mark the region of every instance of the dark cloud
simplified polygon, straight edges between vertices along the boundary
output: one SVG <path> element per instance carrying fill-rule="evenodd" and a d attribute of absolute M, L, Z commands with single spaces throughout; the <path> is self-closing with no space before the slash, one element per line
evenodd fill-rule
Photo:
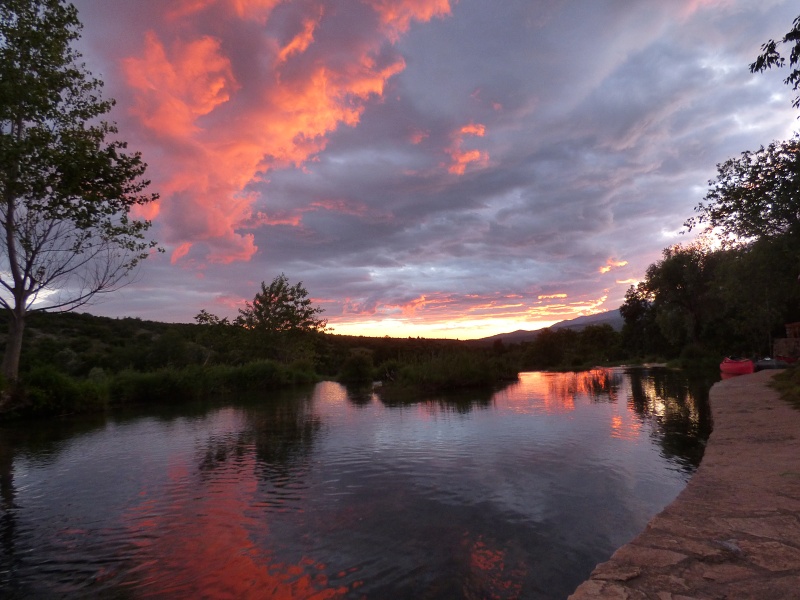
<path fill-rule="evenodd" d="M 96 311 L 187 321 L 202 308 L 234 315 L 237 300 L 251 298 L 259 282 L 284 272 L 293 280 L 302 279 L 340 332 L 350 332 L 358 322 L 369 322 L 372 335 L 484 335 L 618 306 L 628 285 L 670 244 L 688 240 L 676 234 L 701 198 L 717 164 L 744 150 L 791 134 L 796 120 L 779 74 L 750 75 L 748 68 L 765 39 L 780 37 L 789 27 L 797 9 L 788 1 L 765 2 L 689 0 L 658 4 L 643 1 L 553 2 L 403 1 L 252 0 L 248 14 L 238 13 L 230 0 L 174 3 L 78 0 L 85 25 L 83 48 L 90 66 L 107 80 L 109 92 L 120 101 L 117 115 L 124 137 L 143 150 L 163 199 L 155 230 L 174 255 L 146 261 L 139 280 Z M 144 82 L 158 82 L 163 88 L 151 94 Z"/>

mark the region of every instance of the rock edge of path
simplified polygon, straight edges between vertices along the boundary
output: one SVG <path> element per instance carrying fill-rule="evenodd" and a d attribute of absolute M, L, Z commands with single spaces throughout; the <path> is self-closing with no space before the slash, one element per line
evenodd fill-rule
<path fill-rule="evenodd" d="M 714 426 L 700 466 L 680 495 L 648 524 L 643 532 L 594 569 L 589 579 L 578 587 L 568 600 L 609 599 L 640 600 L 781 599 L 800 598 L 800 411 L 781 399 L 768 383 L 774 372 L 762 371 L 755 374 L 733 378 L 715 384 L 709 393 Z"/>

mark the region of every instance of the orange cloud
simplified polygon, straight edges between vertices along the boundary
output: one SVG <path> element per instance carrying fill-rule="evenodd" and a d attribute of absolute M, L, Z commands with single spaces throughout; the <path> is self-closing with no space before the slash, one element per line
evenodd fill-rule
<path fill-rule="evenodd" d="M 407 316 L 411 316 L 422 310 L 428 310 L 446 306 L 452 303 L 452 298 L 443 294 L 434 294 L 430 296 L 422 295 L 400 306 L 403 315 Z"/>
<path fill-rule="evenodd" d="M 367 214 L 369 210 L 367 206 L 361 203 L 352 202 L 344 200 L 322 200 L 311 203 L 311 207 L 318 209 L 322 209 L 343 214 L 347 214 L 357 216 L 363 216 Z"/>
<path fill-rule="evenodd" d="M 602 274 L 605 274 L 609 272 L 614 268 L 617 268 L 625 266 L 628 264 L 628 261 L 618 261 L 611 258 L 607 260 L 606 265 L 599 268 L 599 272 Z"/>
<path fill-rule="evenodd" d="M 302 219 L 302 213 L 298 211 L 290 213 L 284 212 L 280 212 L 270 215 L 259 211 L 251 216 L 244 224 L 247 228 L 254 228 L 266 225 L 271 226 L 287 225 L 294 227 L 300 226 Z"/>
<path fill-rule="evenodd" d="M 292 39 L 280 52 L 278 56 L 279 62 L 283 62 L 293 55 L 304 52 L 314 40 L 314 34 L 315 30 L 318 25 L 322 15 L 321 13 L 318 19 L 306 19 L 303 23 L 303 30 Z"/>
<path fill-rule="evenodd" d="M 409 138 L 412 144 L 416 145 L 420 143 L 429 137 L 429 132 L 420 130 L 415 130 L 410 134 Z"/>
<path fill-rule="evenodd" d="M 454 140 L 450 147 L 446 151 L 451 157 L 451 163 L 448 167 L 448 172 L 452 174 L 460 175 L 464 174 L 468 165 L 472 163 L 487 164 L 489 157 L 487 153 L 476 150 L 462 150 L 463 140 L 464 136 L 469 135 L 480 137 L 485 135 L 485 126 L 481 124 L 475 124 L 471 123 L 460 128 L 454 136 Z"/>
<path fill-rule="evenodd" d="M 187 242 L 178 246 L 173 252 L 171 259 L 171 263 L 174 264 L 182 258 L 187 255 L 192 246 L 192 242 Z"/>
<path fill-rule="evenodd" d="M 485 136 L 485 126 L 481 124 L 469 124 L 461 127 L 460 133 L 464 135 L 473 135 L 481 137 Z"/>
<path fill-rule="evenodd" d="M 246 300 L 242 298 L 236 296 L 226 295 L 219 295 L 214 299 L 214 303 L 219 306 L 236 309 L 243 308 L 245 304 Z"/>
<path fill-rule="evenodd" d="M 240 223 L 244 228 L 253 229 L 263 226 L 287 226 L 298 227 L 302 226 L 303 216 L 307 213 L 318 211 L 327 211 L 364 218 L 368 218 L 373 221 L 385 221 L 391 218 L 390 214 L 372 210 L 366 205 L 362 203 L 345 200 L 323 199 L 312 203 L 305 207 L 299 207 L 290 211 L 278 211 L 269 214 L 261 211 L 252 214 Z"/>
<path fill-rule="evenodd" d="M 182 18 L 202 11 L 214 6 L 222 6 L 239 17 L 246 17 L 252 19 L 265 20 L 274 8 L 285 0 L 172 0 L 170 9 L 166 16 L 171 20 Z"/>
<path fill-rule="evenodd" d="M 326 48 L 317 48 L 316 33 L 327 24 L 320 1 L 296 8 L 307 12 L 299 32 L 283 47 L 265 35 L 260 70 L 254 78 L 246 75 L 252 67 L 252 56 L 240 57 L 224 50 L 232 45 L 208 35 L 189 36 L 188 31 L 202 30 L 205 11 L 215 7 L 228 7 L 228 13 L 213 12 L 213 17 L 258 22 L 269 17 L 278 0 L 187 0 L 172 6 L 168 15 L 181 14 L 181 27 L 147 32 L 141 54 L 122 60 L 122 69 L 133 100 L 129 110 L 143 125 L 152 143 L 170 157 L 170 165 L 151 175 L 162 196 L 161 204 L 151 207 L 147 217 L 160 216 L 167 227 L 166 241 L 176 247 L 171 260 L 178 261 L 188 253 L 187 243 L 201 244 L 210 262 L 223 263 L 249 259 L 257 251 L 253 234 L 242 234 L 240 230 L 271 222 L 297 226 L 300 222 L 300 213 L 290 215 L 252 214 L 257 195 L 243 192 L 247 184 L 275 168 L 300 166 L 326 147 L 328 135 L 342 125 L 357 126 L 368 100 L 383 96 L 387 81 L 406 67 L 402 58 L 384 52 L 390 34 L 379 30 L 334 55 Z M 411 20 L 422 21 L 449 13 L 449 2 L 377 2 L 372 6 L 381 16 L 381 23 L 403 32 Z M 292 57 L 315 52 L 312 60 L 300 69 L 292 67 Z M 463 164 L 477 160 L 466 156 Z"/>
<path fill-rule="evenodd" d="M 230 95 L 237 87 L 232 73 L 230 61 L 221 54 L 220 41 L 207 36 L 187 43 L 177 41 L 169 53 L 151 30 L 145 37 L 144 55 L 140 58 L 129 58 L 124 60 L 122 65 L 129 84 L 135 92 L 136 103 L 132 111 L 146 127 L 160 136 L 184 137 L 198 132 L 197 119 L 213 111 L 216 107 L 230 99 Z"/>
<path fill-rule="evenodd" d="M 494 294 L 486 295 L 474 294 L 460 295 L 439 293 L 421 295 L 412 299 L 399 302 L 378 302 L 366 303 L 350 299 L 346 300 L 342 308 L 342 318 L 332 317 L 330 321 L 345 322 L 354 317 L 358 319 L 367 316 L 382 318 L 401 318 L 433 324 L 446 322 L 451 324 L 472 322 L 477 319 L 492 320 L 517 321 L 520 326 L 532 321 L 536 322 L 564 320 L 578 316 L 600 312 L 603 304 L 607 299 L 607 294 L 597 299 L 592 298 L 560 303 L 546 303 L 541 300 L 559 300 L 567 298 L 566 294 L 539 296 L 535 302 L 528 301 L 516 294 Z"/>
<path fill-rule="evenodd" d="M 426 293 L 409 300 L 386 302 L 372 300 L 346 299 L 338 316 L 334 307 L 329 307 L 329 323 L 337 332 L 348 335 L 366 335 L 381 336 L 389 334 L 399 336 L 414 334 L 426 337 L 437 337 L 471 339 L 519 329 L 532 330 L 550 326 L 559 321 L 597 313 L 607 309 L 608 294 L 606 290 L 600 298 L 578 298 L 568 302 L 561 298 L 527 299 L 516 294 L 470 294 L 462 295 L 439 293 Z"/>
<path fill-rule="evenodd" d="M 273 9 L 273 8 L 285 0 L 222 0 L 222 3 L 230 6 L 239 17 L 254 19 L 266 19 Z"/>
<path fill-rule="evenodd" d="M 412 21 L 428 22 L 435 17 L 444 17 L 451 14 L 450 0 L 368 0 L 368 4 L 377 12 L 383 24 L 392 30 L 392 36 L 396 38 L 398 34 L 406 32 L 409 28 Z"/>

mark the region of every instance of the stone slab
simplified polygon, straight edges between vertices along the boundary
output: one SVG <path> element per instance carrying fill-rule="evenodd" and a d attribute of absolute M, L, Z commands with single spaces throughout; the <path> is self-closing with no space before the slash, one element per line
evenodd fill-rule
<path fill-rule="evenodd" d="M 710 400 L 714 426 L 700 467 L 677 499 L 653 519 L 642 533 L 594 570 L 589 579 L 576 589 L 568 600 L 606 600 L 621 598 L 653 600 L 723 599 L 728 600 L 800 598 L 800 411 L 782 400 L 768 384 L 775 371 L 764 371 L 726 380 L 712 386 Z"/>

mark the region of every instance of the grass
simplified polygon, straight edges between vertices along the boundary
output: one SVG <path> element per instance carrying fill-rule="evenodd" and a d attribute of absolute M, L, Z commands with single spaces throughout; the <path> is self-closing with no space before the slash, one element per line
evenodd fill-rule
<path fill-rule="evenodd" d="M 800 410 L 800 366 L 795 366 L 777 373 L 771 380 L 769 385 L 779 392 L 781 398 L 788 402 Z"/>
<path fill-rule="evenodd" d="M 380 366 L 378 370 L 378 376 L 388 387 L 409 387 L 427 391 L 438 391 L 463 388 L 488 387 L 495 385 L 499 381 L 516 379 L 518 370 L 502 358 L 472 351 L 447 351 L 433 354 L 425 357 L 415 356 L 405 359 L 390 361 Z"/>
<path fill-rule="evenodd" d="M 1 416 L 5 419 L 28 417 L 54 416 L 102 411 L 111 406 L 151 404 L 173 404 L 237 393 L 269 390 L 318 381 L 320 377 L 306 364 L 285 365 L 271 361 L 263 360 L 236 366 L 226 365 L 201 366 L 195 365 L 182 368 L 165 368 L 147 372 L 127 370 L 107 376 L 99 369 L 86 378 L 71 377 L 52 366 L 42 366 L 31 369 L 16 386 L 6 386 L 3 393 L 8 399 Z"/>
<path fill-rule="evenodd" d="M 124 371 L 112 377 L 109 383 L 109 396 L 111 404 L 140 404 L 156 402 L 179 402 L 232 393 L 273 389 L 297 384 L 313 382 L 319 380 L 315 373 L 302 366 L 286 366 L 272 361 L 265 360 L 247 363 L 239 366 L 223 365 L 216 365 L 205 367 L 194 365 L 180 369 L 168 368 L 147 372 Z"/>

